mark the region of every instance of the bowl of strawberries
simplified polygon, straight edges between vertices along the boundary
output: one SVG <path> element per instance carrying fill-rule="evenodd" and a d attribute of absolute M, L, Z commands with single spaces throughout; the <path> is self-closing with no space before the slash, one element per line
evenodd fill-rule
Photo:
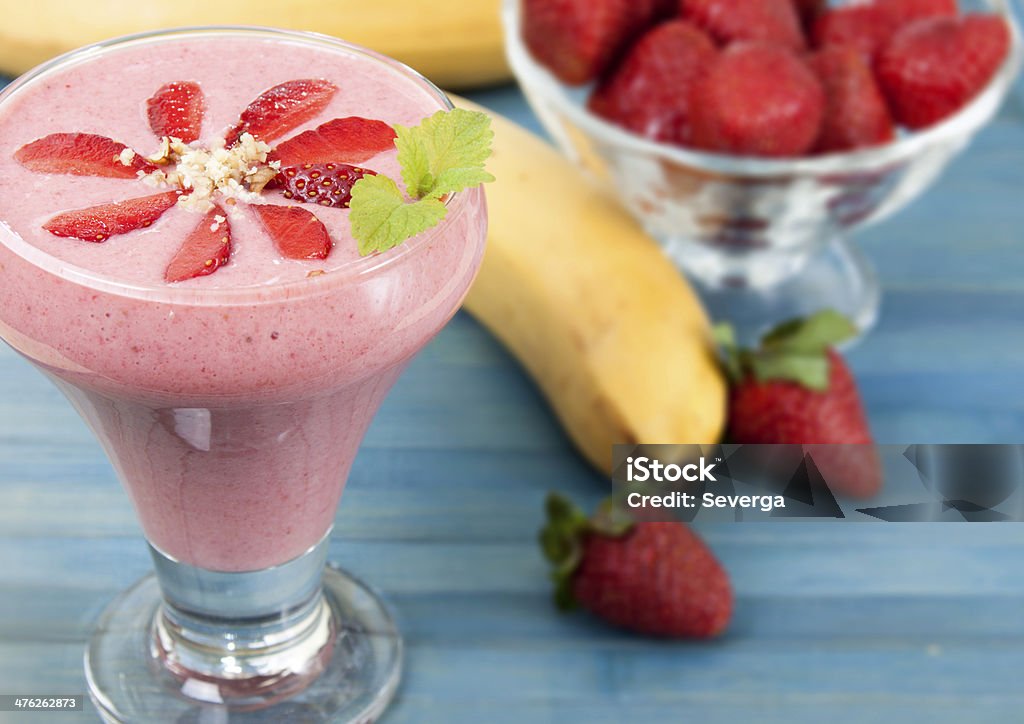
<path fill-rule="evenodd" d="M 603 182 L 698 287 L 713 316 L 731 321 L 743 339 L 752 339 L 780 320 L 805 316 L 826 308 L 841 312 L 866 332 L 877 318 L 881 292 L 873 268 L 848 238 L 852 229 L 884 219 L 921 194 L 996 113 L 1011 87 L 1022 59 L 1021 37 L 1007 0 L 867 0 L 837 3 L 815 0 L 506 0 L 504 19 L 509 60 L 534 111 L 562 151 Z"/>

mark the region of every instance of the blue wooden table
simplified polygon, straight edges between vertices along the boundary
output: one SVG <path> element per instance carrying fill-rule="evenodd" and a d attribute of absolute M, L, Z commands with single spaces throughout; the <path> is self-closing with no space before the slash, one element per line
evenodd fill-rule
<path fill-rule="evenodd" d="M 620 634 L 583 617 L 561 618 L 549 604 L 549 584 L 535 542 L 544 493 L 556 487 L 592 505 L 607 486 L 575 456 L 531 383 L 507 354 L 471 319 L 461 314 L 415 362 L 385 404 L 365 441 L 337 518 L 331 556 L 386 591 L 397 610 L 409 649 L 405 679 L 387 723 L 748 721 L 796 723 L 916 720 L 932 722 L 1024 722 L 1024 525 L 705 525 L 701 530 L 732 575 L 739 602 L 727 637 L 712 644 L 657 643 Z M 879 327 L 851 354 L 877 437 L 886 442 L 1021 442 L 1024 438 L 1024 87 L 925 199 L 861 238 L 885 280 L 886 297 Z M 55 389 L 5 347 L 0 350 L 0 692 L 83 693 L 81 650 L 99 612 L 115 594 L 151 568 L 133 513 L 98 445 Z M 511 88 L 476 94 L 473 98 L 536 128 L 517 90 Z M 44 721 L 75 721 L 71 713 Z"/>

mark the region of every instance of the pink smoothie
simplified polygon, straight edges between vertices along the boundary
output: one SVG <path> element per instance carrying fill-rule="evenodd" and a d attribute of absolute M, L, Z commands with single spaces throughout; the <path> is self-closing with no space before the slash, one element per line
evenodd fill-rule
<path fill-rule="evenodd" d="M 480 261 L 487 222 L 480 189 L 455 195 L 443 224 L 384 254 L 360 259 L 348 225 L 348 210 L 308 206 L 326 226 L 336 246 L 325 261 L 298 261 L 282 258 L 245 203 L 230 218 L 233 252 L 230 262 L 214 274 L 175 284 L 163 282 L 163 270 L 200 215 L 175 206 L 149 228 L 113 237 L 101 244 L 51 236 L 41 225 L 56 213 L 158 192 L 137 180 L 32 173 L 13 160 L 18 147 L 53 132 L 87 132 L 109 136 L 147 155 L 160 145 L 146 123 L 145 102 L 159 86 L 174 80 L 198 81 L 208 101 L 200 144 L 214 142 L 252 99 L 273 85 L 297 78 L 326 78 L 341 89 L 322 114 L 285 135 L 284 139 L 336 117 L 361 116 L 410 126 L 444 107 L 440 94 L 396 66 L 329 41 L 292 39 L 251 31 L 219 31 L 137 41 L 75 59 L 9 88 L 0 101 L 0 336 L 54 379 L 98 435 L 133 501 L 150 542 L 171 557 L 204 568 L 227 571 L 253 570 L 288 561 L 314 545 L 330 528 L 347 473 L 370 420 L 402 368 L 458 309 Z M 399 179 L 393 150 L 360 164 Z"/>

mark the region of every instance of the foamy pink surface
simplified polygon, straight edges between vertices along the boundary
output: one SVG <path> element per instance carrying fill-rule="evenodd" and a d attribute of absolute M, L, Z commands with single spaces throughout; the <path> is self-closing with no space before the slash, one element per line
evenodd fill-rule
<path fill-rule="evenodd" d="M 106 134 L 145 153 L 157 146 L 144 117 L 144 101 L 168 80 L 197 80 L 209 99 L 203 140 L 223 131 L 251 99 L 270 86 L 293 78 L 325 77 L 342 89 L 323 115 L 295 130 L 295 134 L 337 116 L 358 115 L 411 126 L 440 108 L 439 101 L 418 83 L 362 56 L 276 40 L 198 37 L 110 52 L 34 82 L 0 106 L 0 336 L 54 377 L 97 433 L 134 502 L 149 540 L 166 553 L 191 564 L 219 570 L 251 570 L 288 561 L 318 541 L 329 529 L 346 476 L 369 421 L 404 365 L 449 319 L 463 299 L 481 258 L 486 222 L 482 191 L 457 195 L 441 227 L 371 261 L 359 260 L 344 211 L 310 206 L 326 224 L 337 246 L 324 263 L 282 260 L 251 215 L 232 221 L 235 252 L 230 264 L 212 275 L 168 288 L 162 281 L 163 268 L 197 217 L 181 209 L 172 210 L 151 227 L 97 244 L 53 237 L 39 227 L 52 213 L 153 192 L 136 181 L 33 174 L 13 162 L 12 153 L 25 143 L 52 132 L 80 131 Z M 364 165 L 397 176 L 393 154 L 383 154 Z M 329 272 L 307 280 L 310 268 Z"/>

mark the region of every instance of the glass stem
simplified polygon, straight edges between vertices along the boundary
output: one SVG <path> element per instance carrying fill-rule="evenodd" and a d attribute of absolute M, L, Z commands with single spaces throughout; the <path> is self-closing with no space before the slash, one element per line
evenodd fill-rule
<path fill-rule="evenodd" d="M 322 594 L 322 578 L 327 555 L 328 535 L 296 559 L 267 569 L 247 572 L 211 571 L 174 560 L 151 545 L 151 552 L 164 600 L 153 621 L 151 654 L 164 670 L 179 681 L 184 694 L 203 701 L 242 703 L 246 700 L 265 703 L 268 690 L 279 696 L 291 696 L 317 677 L 329 661 L 338 626 Z"/>

